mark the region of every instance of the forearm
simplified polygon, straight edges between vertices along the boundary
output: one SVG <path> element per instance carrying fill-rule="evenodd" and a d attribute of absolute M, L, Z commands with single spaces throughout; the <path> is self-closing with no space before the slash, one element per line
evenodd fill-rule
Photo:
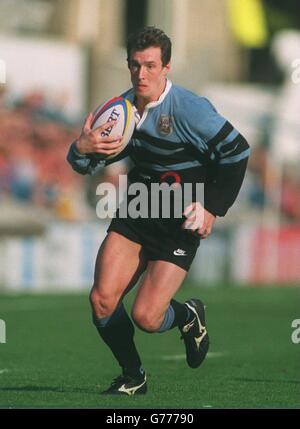
<path fill-rule="evenodd" d="M 238 162 L 233 164 L 218 165 L 216 169 L 215 179 L 211 182 L 205 184 L 204 193 L 205 209 L 214 215 L 219 216 L 224 216 L 235 201 L 242 185 L 248 161 L 248 157 Z"/>
<path fill-rule="evenodd" d="M 105 132 L 109 127 L 111 129 L 116 121 L 109 121 L 97 128 L 93 128 L 93 115 L 91 112 L 87 117 L 83 126 L 80 137 L 76 141 L 72 143 L 67 156 L 67 160 L 75 171 L 81 174 L 95 174 L 110 162 L 105 159 L 113 156 L 112 161 L 113 162 L 117 161 L 117 154 L 121 151 L 122 143 L 122 136 L 116 136 L 106 135 Z"/>
<path fill-rule="evenodd" d="M 67 160 L 75 171 L 81 174 L 93 174 L 105 166 L 105 160 L 97 159 L 93 159 L 92 155 L 86 154 L 81 154 L 77 149 L 76 145 L 76 141 L 71 144 L 67 156 Z"/>
<path fill-rule="evenodd" d="M 124 150 L 114 157 L 108 160 L 102 159 L 96 157 L 91 154 L 82 154 L 78 151 L 76 141 L 71 144 L 67 157 L 67 160 L 75 171 L 81 174 L 88 174 L 93 175 L 106 166 L 121 160 L 125 158 L 130 154 L 131 147 L 129 143 Z"/>

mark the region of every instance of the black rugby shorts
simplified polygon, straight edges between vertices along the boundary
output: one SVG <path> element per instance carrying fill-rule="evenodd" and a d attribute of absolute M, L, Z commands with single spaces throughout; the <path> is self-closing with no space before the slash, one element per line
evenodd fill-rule
<path fill-rule="evenodd" d="M 200 238 L 195 236 L 190 232 L 181 228 L 184 219 L 145 219 L 141 218 L 133 219 L 129 217 L 125 218 L 119 218 L 117 217 L 112 220 L 107 232 L 114 231 L 124 236 L 134 242 L 141 244 L 147 256 L 149 261 L 161 260 L 170 262 L 188 271 L 195 256 L 200 243 Z"/>

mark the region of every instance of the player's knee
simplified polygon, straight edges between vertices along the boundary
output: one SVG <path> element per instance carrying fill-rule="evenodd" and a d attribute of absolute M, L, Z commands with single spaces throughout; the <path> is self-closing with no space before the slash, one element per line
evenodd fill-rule
<path fill-rule="evenodd" d="M 137 309 L 133 309 L 132 314 L 132 318 L 135 324 L 142 330 L 151 333 L 156 332 L 159 328 L 160 324 L 154 314 L 148 311 L 141 310 Z"/>
<path fill-rule="evenodd" d="M 113 313 L 115 309 L 117 304 L 117 300 L 116 300 L 109 294 L 99 292 L 97 289 L 93 288 L 90 294 L 90 301 L 93 311 L 94 315 L 98 318 L 104 318 L 109 316 Z"/>

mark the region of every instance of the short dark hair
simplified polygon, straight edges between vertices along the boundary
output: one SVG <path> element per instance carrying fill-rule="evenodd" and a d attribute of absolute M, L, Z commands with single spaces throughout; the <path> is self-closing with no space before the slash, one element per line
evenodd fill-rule
<path fill-rule="evenodd" d="M 129 63 L 130 58 L 130 54 L 133 52 L 140 51 L 150 47 L 161 47 L 161 53 L 162 65 L 165 66 L 170 62 L 171 56 L 171 41 L 167 35 L 161 30 L 153 26 L 147 26 L 137 31 L 129 36 L 127 42 L 127 62 Z"/>

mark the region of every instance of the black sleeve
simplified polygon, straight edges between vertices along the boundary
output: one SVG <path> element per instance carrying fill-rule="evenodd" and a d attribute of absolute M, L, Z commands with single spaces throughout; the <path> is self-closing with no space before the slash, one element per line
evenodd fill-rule
<path fill-rule="evenodd" d="M 77 150 L 76 145 L 76 141 L 71 144 L 67 156 L 67 160 L 75 171 L 81 174 L 88 174 L 93 175 L 97 173 L 104 167 L 120 160 L 130 155 L 131 150 L 131 146 L 129 143 L 125 148 L 125 149 L 116 156 L 108 160 L 101 159 L 95 156 L 91 155 L 87 155 L 80 154 Z"/>
<path fill-rule="evenodd" d="M 206 183 L 204 189 L 205 209 L 216 216 L 225 216 L 228 210 L 234 203 L 242 185 L 248 161 L 248 157 L 234 164 L 226 165 L 219 165 L 216 172 L 216 178 L 212 182 Z"/>

